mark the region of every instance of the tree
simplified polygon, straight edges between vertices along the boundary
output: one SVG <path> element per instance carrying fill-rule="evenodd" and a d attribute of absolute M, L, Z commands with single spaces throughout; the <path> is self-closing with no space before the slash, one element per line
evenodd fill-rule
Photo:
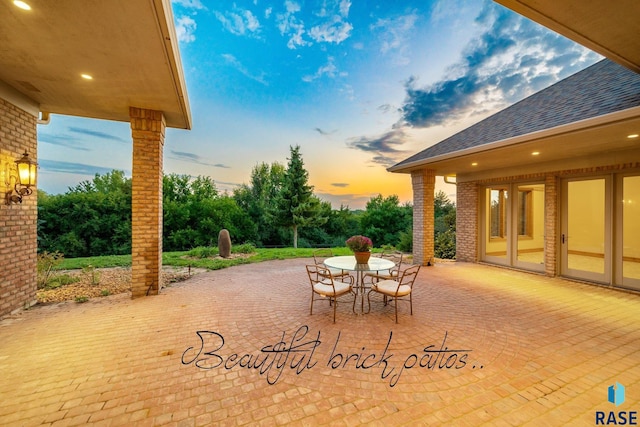
<path fill-rule="evenodd" d="M 413 208 L 410 204 L 400 205 L 399 199 L 397 195 L 391 195 L 385 198 L 381 194 L 370 199 L 367 203 L 366 210 L 362 216 L 360 225 L 362 233 L 373 240 L 375 246 L 379 247 L 386 244 L 396 246 L 400 240 L 401 233 L 407 231 L 412 225 Z"/>
<path fill-rule="evenodd" d="M 284 180 L 285 169 L 282 164 L 275 162 L 270 165 L 264 162 L 255 166 L 252 170 L 250 184 L 244 184 L 233 191 L 233 196 L 237 203 L 249 216 L 257 228 L 257 241 L 255 242 L 258 246 L 269 245 L 280 245 L 285 243 L 284 239 L 284 235 L 274 223 L 272 208 L 278 195 L 282 188 L 282 184 Z"/>
<path fill-rule="evenodd" d="M 319 199 L 313 195 L 313 187 L 308 184 L 308 173 L 304 168 L 304 164 L 300 152 L 300 146 L 290 147 L 291 156 L 284 175 L 284 179 L 282 189 L 276 199 L 274 217 L 277 224 L 289 228 L 293 231 L 293 246 L 297 249 L 298 239 L 298 228 L 324 224 L 328 219 L 321 215 L 321 203 Z"/>
<path fill-rule="evenodd" d="M 454 203 L 450 201 L 448 197 L 444 192 L 440 190 L 435 194 L 434 201 L 434 246 L 435 256 L 439 258 L 450 259 L 455 259 L 456 245 L 456 208 Z"/>

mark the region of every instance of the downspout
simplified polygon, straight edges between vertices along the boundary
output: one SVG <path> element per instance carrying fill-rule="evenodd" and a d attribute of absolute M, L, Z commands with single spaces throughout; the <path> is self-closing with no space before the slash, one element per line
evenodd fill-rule
<path fill-rule="evenodd" d="M 40 125 L 48 125 L 50 122 L 50 113 L 48 112 L 42 111 L 44 112 L 40 112 L 40 118 L 37 119 L 37 124 Z"/>

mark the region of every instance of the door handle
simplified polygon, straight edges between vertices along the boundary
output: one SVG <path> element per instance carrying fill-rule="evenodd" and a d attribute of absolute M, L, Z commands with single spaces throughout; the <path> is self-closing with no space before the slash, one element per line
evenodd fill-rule
<path fill-rule="evenodd" d="M 562 234 L 561 237 L 562 244 L 566 243 L 565 242 L 565 234 Z"/>

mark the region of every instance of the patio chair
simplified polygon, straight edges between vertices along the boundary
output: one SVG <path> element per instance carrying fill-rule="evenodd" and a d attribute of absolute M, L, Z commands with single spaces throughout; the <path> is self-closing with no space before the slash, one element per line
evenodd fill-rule
<path fill-rule="evenodd" d="M 329 248 L 321 248 L 313 251 L 314 264 L 319 265 L 323 265 L 326 258 L 334 257 L 332 250 Z M 328 268 L 331 273 L 332 277 L 341 280 L 348 280 L 352 285 L 354 280 L 348 271 L 343 270 L 334 268 Z"/>
<path fill-rule="evenodd" d="M 353 307 L 351 308 L 355 311 L 356 294 L 352 288 L 352 283 L 348 283 L 340 281 L 334 279 L 329 269 L 320 265 L 315 264 L 306 266 L 307 271 L 311 286 L 312 293 L 311 295 L 310 314 L 312 314 L 314 300 L 328 298 L 333 308 L 333 322 L 335 323 L 337 304 L 337 298 L 350 293 L 354 295 Z"/>
<path fill-rule="evenodd" d="M 401 270 L 403 259 L 404 254 L 400 251 L 384 251 L 380 254 L 380 258 L 388 259 L 395 263 L 395 267 L 390 269 L 376 272 L 370 272 L 365 274 L 364 278 L 365 282 L 368 277 L 372 284 L 378 282 L 382 280 L 393 280 L 399 277 Z"/>
<path fill-rule="evenodd" d="M 369 312 L 371 307 L 370 296 L 371 292 L 376 292 L 382 294 L 384 298 L 384 304 L 387 305 L 388 299 L 394 300 L 395 310 L 395 322 L 398 323 L 398 301 L 401 300 L 408 301 L 410 305 L 410 314 L 413 315 L 412 306 L 412 292 L 414 283 L 421 266 L 419 265 L 414 265 L 401 272 L 399 278 L 395 279 L 383 280 L 372 284 L 370 291 L 367 293 L 367 297 L 369 306 Z"/>

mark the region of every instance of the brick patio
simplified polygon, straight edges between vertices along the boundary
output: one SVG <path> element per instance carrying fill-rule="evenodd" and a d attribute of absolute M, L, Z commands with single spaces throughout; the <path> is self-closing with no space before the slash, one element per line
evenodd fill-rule
<path fill-rule="evenodd" d="M 595 411 L 640 411 L 640 295 L 478 264 L 443 263 L 421 269 L 414 295 L 414 316 L 409 316 L 407 304 L 400 307 L 399 325 L 394 323 L 392 307 L 384 307 L 377 299 L 368 315 L 353 315 L 350 302 L 338 304 L 337 322 L 333 325 L 330 304 L 316 303 L 312 317 L 308 312 L 310 292 L 304 268 L 309 258 L 246 265 L 201 274 L 161 291 L 160 295 L 132 300 L 125 295 L 34 308 L 0 321 L 0 426 L 140 425 L 195 426 L 218 425 L 464 425 L 595 425 Z M 616 381 L 626 386 L 626 401 L 618 407 L 607 401 L 607 388 Z M 227 365 L 215 367 L 221 356 Z M 200 352 L 201 335 L 206 349 Z M 280 352 L 259 352 L 264 348 Z"/>

